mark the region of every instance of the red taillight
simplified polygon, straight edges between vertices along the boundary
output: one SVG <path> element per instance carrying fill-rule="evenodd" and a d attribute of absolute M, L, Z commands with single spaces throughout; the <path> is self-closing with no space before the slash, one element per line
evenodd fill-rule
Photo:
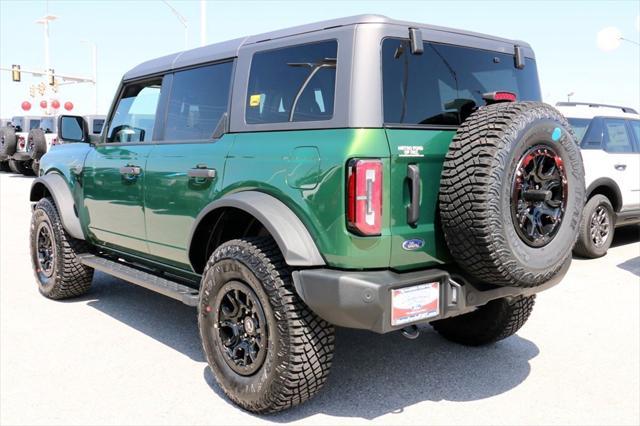
<path fill-rule="evenodd" d="M 371 159 L 353 159 L 348 163 L 347 180 L 347 225 L 350 230 L 362 235 L 380 235 L 381 231 L 382 209 L 382 161 Z"/>
<path fill-rule="evenodd" d="M 495 91 L 497 92 L 484 93 L 482 96 L 487 103 L 488 104 L 500 102 L 515 102 L 517 98 L 515 93 L 510 92 L 502 91 Z"/>
<path fill-rule="evenodd" d="M 26 143 L 24 137 L 20 136 L 19 135 L 18 141 L 18 145 L 20 149 L 23 149 L 26 145 Z"/>

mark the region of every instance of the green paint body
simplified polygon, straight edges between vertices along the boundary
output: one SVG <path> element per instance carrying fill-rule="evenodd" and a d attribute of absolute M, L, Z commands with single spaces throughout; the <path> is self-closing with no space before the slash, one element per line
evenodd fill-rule
<path fill-rule="evenodd" d="M 290 208 L 306 226 L 329 267 L 347 269 L 391 268 L 401 270 L 425 268 L 448 262 L 448 254 L 436 221 L 440 175 L 445 154 L 455 130 L 370 129 L 328 129 L 324 130 L 285 131 L 227 134 L 218 140 L 174 143 L 102 144 L 92 145 L 81 143 L 66 144 L 55 147 L 42 159 L 44 173 L 57 172 L 65 177 L 73 194 L 83 229 L 91 243 L 187 274 L 192 273 L 188 257 L 188 237 L 198 215 L 208 204 L 228 194 L 248 190 L 260 191 L 276 197 Z M 345 216 L 346 182 L 346 163 L 353 158 L 380 158 L 383 162 L 383 221 L 381 237 L 357 237 L 347 230 Z M 416 227 L 407 225 L 408 187 L 406 179 L 408 164 L 418 164 L 421 178 L 420 218 Z M 211 181 L 189 179 L 186 172 L 195 166 L 216 169 L 216 178 Z M 424 245 L 416 250 L 405 250 L 401 244 L 408 239 L 424 239 Z M 141 175 L 123 177 L 119 169 L 125 166 L 140 166 Z M 402 155 L 406 146 L 419 147 L 421 156 L 410 157 Z M 83 172 L 76 176 L 79 165 Z"/>

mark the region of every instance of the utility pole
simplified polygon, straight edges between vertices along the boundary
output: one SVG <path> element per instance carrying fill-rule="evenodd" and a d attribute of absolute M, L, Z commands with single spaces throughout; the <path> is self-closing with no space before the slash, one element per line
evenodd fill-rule
<path fill-rule="evenodd" d="M 204 46 L 206 43 L 206 28 L 207 24 L 206 11 L 206 0 L 200 0 L 200 46 Z"/>

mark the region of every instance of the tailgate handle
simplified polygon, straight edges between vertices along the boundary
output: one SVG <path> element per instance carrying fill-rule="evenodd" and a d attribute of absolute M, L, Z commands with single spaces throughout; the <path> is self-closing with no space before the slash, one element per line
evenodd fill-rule
<path fill-rule="evenodd" d="M 420 173 L 418 165 L 409 163 L 407 171 L 407 177 L 409 184 L 410 202 L 407 208 L 407 223 L 414 228 L 417 224 L 419 218 L 420 200 Z"/>

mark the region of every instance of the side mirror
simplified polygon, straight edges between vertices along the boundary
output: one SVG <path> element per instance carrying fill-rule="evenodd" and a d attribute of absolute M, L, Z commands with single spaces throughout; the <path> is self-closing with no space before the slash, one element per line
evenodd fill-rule
<path fill-rule="evenodd" d="M 79 116 L 62 115 L 58 119 L 59 139 L 64 142 L 88 142 L 88 125 L 83 117 Z"/>

